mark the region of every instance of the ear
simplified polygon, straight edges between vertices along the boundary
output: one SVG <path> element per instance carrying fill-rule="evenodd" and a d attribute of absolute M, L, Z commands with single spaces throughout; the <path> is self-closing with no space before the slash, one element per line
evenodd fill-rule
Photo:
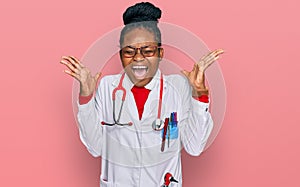
<path fill-rule="evenodd" d="M 125 68 L 123 61 L 122 55 L 122 51 L 120 49 L 119 51 L 119 55 L 121 63 L 123 68 Z"/>
<path fill-rule="evenodd" d="M 119 52 L 119 56 L 121 60 L 122 58 L 122 52 L 120 48 Z"/>
<path fill-rule="evenodd" d="M 159 58 L 162 59 L 164 55 L 164 49 L 163 48 L 159 48 Z"/>

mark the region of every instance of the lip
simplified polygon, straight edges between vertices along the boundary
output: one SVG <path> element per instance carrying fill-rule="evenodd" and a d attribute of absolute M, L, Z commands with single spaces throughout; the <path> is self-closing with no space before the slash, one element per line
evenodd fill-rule
<path fill-rule="evenodd" d="M 145 79 L 149 69 L 148 66 L 142 65 L 134 65 L 131 67 L 132 73 L 136 79 L 140 80 Z M 140 71 L 138 70 L 142 71 L 140 70 L 145 70 L 144 74 L 139 75 L 136 71 Z"/>
<path fill-rule="evenodd" d="M 133 70 L 138 69 L 147 69 L 149 68 L 145 65 L 133 65 L 132 68 Z"/>

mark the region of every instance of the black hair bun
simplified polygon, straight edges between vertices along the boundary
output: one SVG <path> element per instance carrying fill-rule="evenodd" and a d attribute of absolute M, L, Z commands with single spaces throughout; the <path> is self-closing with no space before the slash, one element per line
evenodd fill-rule
<path fill-rule="evenodd" d="M 156 7 L 152 4 L 148 2 L 140 2 L 142 3 L 138 3 L 132 6 L 127 8 L 125 12 L 123 14 L 123 21 L 125 25 L 132 23 L 146 21 L 154 21 L 158 22 L 158 20 L 161 16 L 161 10 L 157 7 Z"/>

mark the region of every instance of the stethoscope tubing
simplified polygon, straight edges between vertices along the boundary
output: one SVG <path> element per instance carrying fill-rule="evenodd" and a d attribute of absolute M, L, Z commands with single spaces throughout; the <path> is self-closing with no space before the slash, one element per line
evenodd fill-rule
<path fill-rule="evenodd" d="M 103 121 L 100 123 L 103 125 L 112 126 L 116 125 L 123 126 L 130 126 L 134 124 L 132 122 L 126 123 L 120 123 L 121 114 L 123 109 L 123 105 L 126 97 L 126 91 L 124 87 L 122 85 L 125 75 L 125 73 L 124 72 L 121 76 L 118 86 L 114 89 L 112 93 L 113 109 L 113 117 L 114 123 L 107 123 Z M 122 96 L 120 109 L 119 112 L 117 120 L 116 118 L 115 109 L 116 93 L 117 91 L 121 91 L 123 92 Z M 161 111 L 162 100 L 163 90 L 163 80 L 162 75 L 161 73 L 160 84 L 160 88 L 159 103 L 158 110 L 157 119 L 160 119 Z M 154 128 L 154 130 L 160 130 L 162 129 L 158 129 Z"/>
<path fill-rule="evenodd" d="M 112 94 L 113 108 L 113 117 L 114 123 L 107 123 L 103 121 L 100 123 L 103 125 L 112 126 L 116 125 L 123 126 L 130 126 L 134 124 L 132 122 L 126 123 L 120 123 L 121 114 L 123 107 L 124 102 L 126 97 L 126 91 L 124 87 L 122 85 L 124 79 L 125 73 L 123 73 L 120 79 L 120 81 L 117 87 L 113 90 Z M 116 93 L 117 91 L 121 91 L 123 92 L 122 96 L 120 109 L 119 112 L 118 117 L 116 120 L 115 107 Z"/>

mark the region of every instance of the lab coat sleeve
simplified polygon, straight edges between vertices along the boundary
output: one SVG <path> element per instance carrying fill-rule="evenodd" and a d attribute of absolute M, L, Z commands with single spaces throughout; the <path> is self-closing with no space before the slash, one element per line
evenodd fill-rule
<path fill-rule="evenodd" d="M 193 156 L 199 156 L 204 149 L 209 136 L 213 128 L 213 121 L 210 114 L 208 110 L 209 108 L 209 103 L 200 102 L 194 99 L 191 94 L 191 88 L 186 78 L 183 85 L 182 102 L 182 118 L 179 122 L 180 126 L 181 143 L 187 153 Z"/>
<path fill-rule="evenodd" d="M 101 118 L 102 104 L 102 99 L 101 94 L 99 89 L 101 89 L 101 82 L 100 84 L 97 91 L 95 95 L 88 103 L 81 105 L 80 105 L 78 101 L 78 112 L 77 117 L 79 125 L 79 132 L 80 138 L 82 142 L 86 147 L 89 152 L 95 157 L 101 156 L 102 144 L 103 140 L 103 131 L 100 119 L 104 118 Z"/>

